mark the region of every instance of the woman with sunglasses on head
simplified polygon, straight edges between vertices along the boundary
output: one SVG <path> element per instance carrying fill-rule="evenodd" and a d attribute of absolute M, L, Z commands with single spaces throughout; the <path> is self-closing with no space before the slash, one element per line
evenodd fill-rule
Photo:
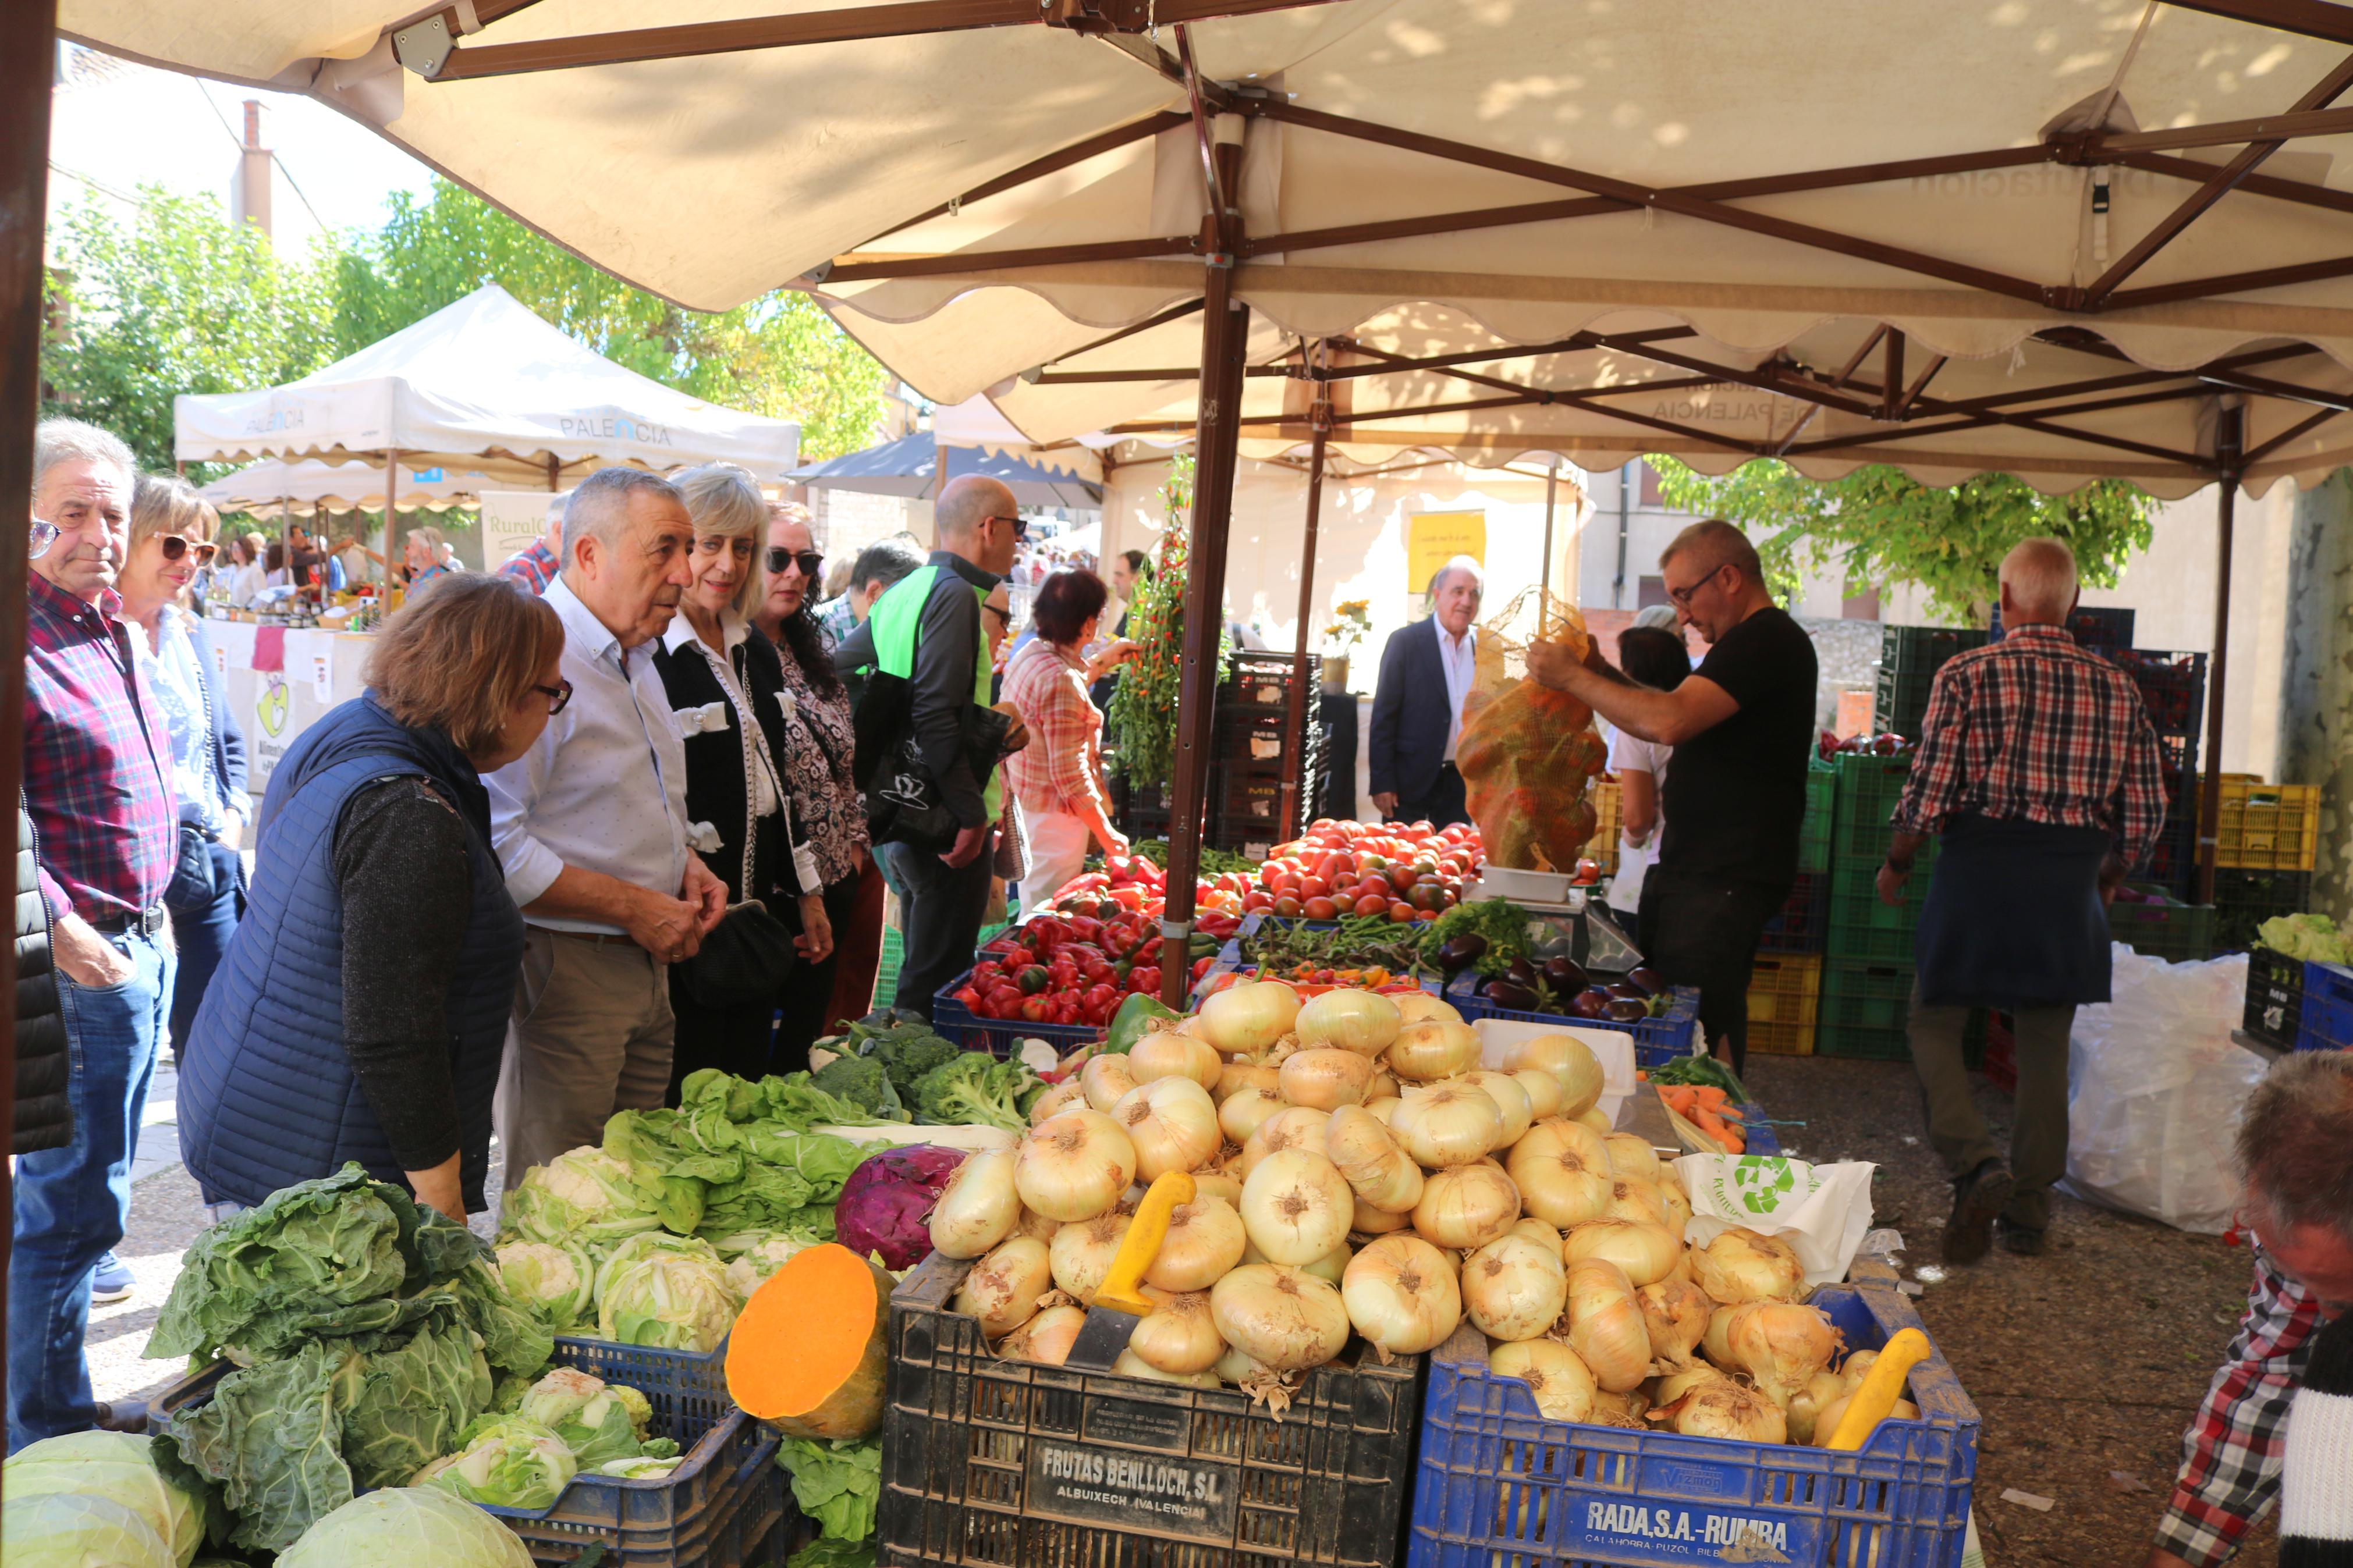
<path fill-rule="evenodd" d="M 749 471 L 730 464 L 709 464 L 674 476 L 696 532 L 691 552 L 692 583 L 682 591 L 678 614 L 656 645 L 654 659 L 684 740 L 689 837 L 710 868 L 725 882 L 730 906 L 754 900 L 792 932 L 795 962 L 763 994 L 745 998 L 728 975 L 702 957 L 670 968 L 670 998 L 677 1019 L 669 1100 L 675 1105 L 684 1077 L 702 1068 L 716 1068 L 747 1079 L 805 1068 L 813 1030 L 772 1034 L 776 1011 L 811 968 L 829 968 L 834 939 L 813 846 L 802 839 L 803 819 L 789 785 L 786 661 L 748 615 L 760 581 L 755 560 L 768 520 L 768 505 Z"/>
<path fill-rule="evenodd" d="M 839 1018 L 864 1016 L 880 963 L 882 889 L 867 836 L 862 796 L 853 782 L 852 707 L 814 603 L 824 572 L 823 557 L 816 551 L 807 508 L 781 503 L 768 510 L 755 620 L 781 652 L 783 741 L 778 761 L 796 821 L 807 841 L 810 879 L 798 883 L 802 893 L 818 896 L 837 946 L 818 961 L 799 964 L 780 995 L 779 1055 L 796 1051 L 804 1061 L 807 1042 L 827 1033 Z"/>
<path fill-rule="evenodd" d="M 179 817 L 176 867 L 165 897 L 178 960 L 168 1025 L 175 1048 L 187 1039 L 198 1005 L 244 910 L 247 885 L 238 847 L 254 806 L 247 793 L 247 742 L 224 697 L 204 621 L 180 605 L 218 526 L 217 514 L 186 482 L 170 476 L 142 476 L 132 497 L 127 558 L 116 579 L 125 620 L 145 633 L 134 645 L 144 688 L 155 693 L 173 745 L 169 766 Z"/>
<path fill-rule="evenodd" d="M 352 1160 L 456 1220 L 483 1208 L 494 1090 L 524 945 L 524 929 L 491 839 L 489 795 L 480 776 L 523 755 L 571 695 L 559 669 L 565 633 L 554 607 L 507 578 L 457 573 L 392 616 L 372 643 L 364 696 L 335 707 L 298 738 L 273 772 L 257 826 L 256 873 L 249 904 L 181 1053 L 178 1097 L 182 1154 L 216 1220 L 298 1181 L 327 1176 Z"/>

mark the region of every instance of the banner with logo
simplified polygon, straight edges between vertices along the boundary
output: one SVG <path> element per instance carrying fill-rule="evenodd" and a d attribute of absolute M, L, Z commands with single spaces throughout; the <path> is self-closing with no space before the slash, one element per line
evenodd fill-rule
<path fill-rule="evenodd" d="M 542 491 L 482 490 L 479 495 L 484 569 L 494 572 L 534 543 L 545 530 L 552 510 L 558 508 L 563 498 L 559 493 Z"/>

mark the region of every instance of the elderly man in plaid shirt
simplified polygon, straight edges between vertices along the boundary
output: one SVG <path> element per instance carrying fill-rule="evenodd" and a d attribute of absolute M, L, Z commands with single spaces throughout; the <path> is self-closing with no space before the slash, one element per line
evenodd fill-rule
<path fill-rule="evenodd" d="M 172 957 L 160 940 L 177 843 L 170 743 L 159 709 L 138 687 L 132 637 L 112 584 L 125 557 L 135 468 L 131 451 L 113 435 L 76 421 L 48 420 L 35 433 L 34 514 L 59 531 L 28 578 L 23 789 L 35 832 L 40 886 L 50 914 L 61 1012 L 74 1049 L 69 1089 L 75 1134 L 69 1147 L 23 1156 L 16 1173 L 8 1283 L 7 1447 L 98 1425 L 135 1431 L 145 1412 L 94 1405 L 83 1355 L 92 1274 L 127 1224 L 131 1164 L 172 993 Z"/>
<path fill-rule="evenodd" d="M 1942 1240 L 1947 1263 L 1974 1264 L 1988 1251 L 1998 1218 L 2006 1248 L 2031 1256 L 2043 1251 L 2050 1186 L 2065 1172 L 2069 1040 L 2075 1006 L 2109 1001 L 2110 951 L 2105 906 L 2126 868 L 2145 859 L 2163 826 L 2166 805 L 2158 737 L 2129 675 L 2077 645 L 2063 626 L 2079 595 L 2073 554 L 2057 539 L 2028 539 L 2008 553 L 1999 574 L 2005 640 L 1954 657 L 1936 674 L 1917 754 L 1894 817 L 1893 845 L 1876 880 L 1883 901 L 1900 905 L 1917 850 L 1935 834 L 1942 845 L 1918 930 L 1909 1044 L 1924 1092 L 1930 1140 L 1953 1176 L 1957 1198 Z M 2016 1118 L 2008 1163 L 1977 1110 L 1962 1059 L 1962 1035 L 1969 1010 L 1983 1005 L 2013 1014 L 2017 1071 Z"/>

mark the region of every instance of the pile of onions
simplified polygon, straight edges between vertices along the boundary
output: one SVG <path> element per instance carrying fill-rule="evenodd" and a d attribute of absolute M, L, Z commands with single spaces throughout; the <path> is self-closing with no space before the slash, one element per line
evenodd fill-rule
<path fill-rule="evenodd" d="M 1736 1227 L 1725 1231 L 1691 1253 L 1694 1279 L 1712 1299 L 1726 1306 L 1762 1301 L 1797 1301 L 1806 1294 L 1802 1266 L 1787 1242 L 1746 1228 Z"/>
<path fill-rule="evenodd" d="M 1315 1263 L 1345 1245 L 1355 1205 L 1355 1194 L 1335 1166 L 1324 1154 L 1304 1150 L 1288 1150 L 1267 1156 L 1252 1170 L 1243 1185 L 1240 1215 L 1250 1242 L 1271 1263 L 1297 1267 Z"/>
<path fill-rule="evenodd" d="M 1454 1269 L 1435 1247 L 1411 1235 L 1390 1235 L 1369 1243 L 1348 1262 L 1341 1285 L 1344 1302 L 1349 1320 L 1368 1341 L 1387 1353 L 1411 1354 L 1433 1350 L 1453 1332 L 1461 1317 L 1462 1302 Z"/>
<path fill-rule="evenodd" d="M 1110 1117 L 1093 1110 L 1071 1110 L 1032 1128 L 1018 1144 L 1013 1180 L 1022 1205 L 1047 1218 L 1067 1222 L 1093 1218 L 1111 1210 L 1136 1176 L 1136 1152 L 1124 1131 Z"/>
<path fill-rule="evenodd" d="M 1781 1302 L 1756 1302 L 1734 1308 L 1727 1319 L 1724 1335 L 1733 1369 L 1747 1373 L 1758 1390 L 1778 1405 L 1786 1405 L 1814 1374 L 1827 1369 L 1839 1346 L 1839 1335 L 1820 1309 Z"/>
<path fill-rule="evenodd" d="M 980 1258 L 1014 1234 L 1023 1207 L 1014 1184 L 1015 1152 L 1000 1149 L 976 1152 L 956 1168 L 943 1189 L 927 1224 L 933 1249 L 953 1258 Z"/>
<path fill-rule="evenodd" d="M 1265 1056 L 1292 1028 L 1302 1008 L 1297 993 L 1291 986 L 1276 981 L 1244 981 L 1208 997 L 1198 1012 L 1200 1036 L 1223 1057 L 1254 1058 Z"/>
<path fill-rule="evenodd" d="M 1694 1363 L 1694 1354 L 1704 1338 L 1713 1310 L 1709 1299 L 1700 1288 L 1685 1279 L 1671 1278 L 1637 1288 L 1636 1296 L 1649 1334 L 1654 1370 L 1663 1372 L 1690 1368 Z"/>
<path fill-rule="evenodd" d="M 1379 1057 L 1396 1039 L 1406 1023 L 1396 1002 L 1385 994 L 1354 989 L 1333 989 L 1309 1001 L 1297 1013 L 1293 1028 L 1303 1048 L 1338 1047 L 1371 1059 Z"/>
<path fill-rule="evenodd" d="M 1110 1116 L 1127 1136 L 1134 1150 L 1136 1180 L 1147 1184 L 1166 1172 L 1190 1173 L 1217 1152 L 1223 1141 L 1217 1110 L 1207 1090 L 1193 1078 L 1172 1075 L 1157 1078 L 1129 1091 L 1115 1105 Z M 1160 1038 L 1183 1038 L 1172 1034 Z"/>
<path fill-rule="evenodd" d="M 1164 1030 L 1148 1033 L 1135 1042 L 1126 1058 L 1134 1082 L 1140 1085 L 1172 1077 L 1187 1078 L 1206 1090 L 1220 1079 L 1223 1063 L 1218 1052 L 1208 1041 L 1179 1031 Z"/>
<path fill-rule="evenodd" d="M 1322 1152 L 1329 1113 L 1311 1107 L 1286 1106 L 1261 1123 L 1243 1145 L 1238 1166 L 1245 1184 L 1259 1163 L 1274 1154 L 1291 1151 Z"/>

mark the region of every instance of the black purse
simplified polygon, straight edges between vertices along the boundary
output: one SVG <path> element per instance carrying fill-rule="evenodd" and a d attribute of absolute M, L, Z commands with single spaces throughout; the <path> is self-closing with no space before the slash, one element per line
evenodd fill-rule
<path fill-rule="evenodd" d="M 895 842 L 936 854 L 950 849 L 962 827 L 945 804 L 942 788 L 923 756 L 913 730 L 911 681 L 879 670 L 871 677 L 853 721 L 858 740 L 852 775 L 863 793 L 870 839 L 876 846 Z M 965 757 L 976 779 L 985 780 L 1003 758 L 1013 718 L 997 710 L 971 702 L 964 712 L 963 741 Z"/>
<path fill-rule="evenodd" d="M 749 897 L 730 906 L 721 921 L 703 938 L 696 954 L 681 966 L 688 994 L 704 1008 L 722 1009 L 775 999 L 785 979 L 800 961 L 791 932 L 761 899 Z M 790 808 L 789 797 L 765 752 L 755 711 L 747 728 L 739 723 L 746 756 L 747 816 L 754 793 L 749 772 L 754 761 L 768 770 L 779 804 L 779 832 L 786 832 Z M 757 817 L 747 822 L 741 887 L 749 892 L 754 886 Z M 738 668 L 749 705 L 750 680 Z"/>

